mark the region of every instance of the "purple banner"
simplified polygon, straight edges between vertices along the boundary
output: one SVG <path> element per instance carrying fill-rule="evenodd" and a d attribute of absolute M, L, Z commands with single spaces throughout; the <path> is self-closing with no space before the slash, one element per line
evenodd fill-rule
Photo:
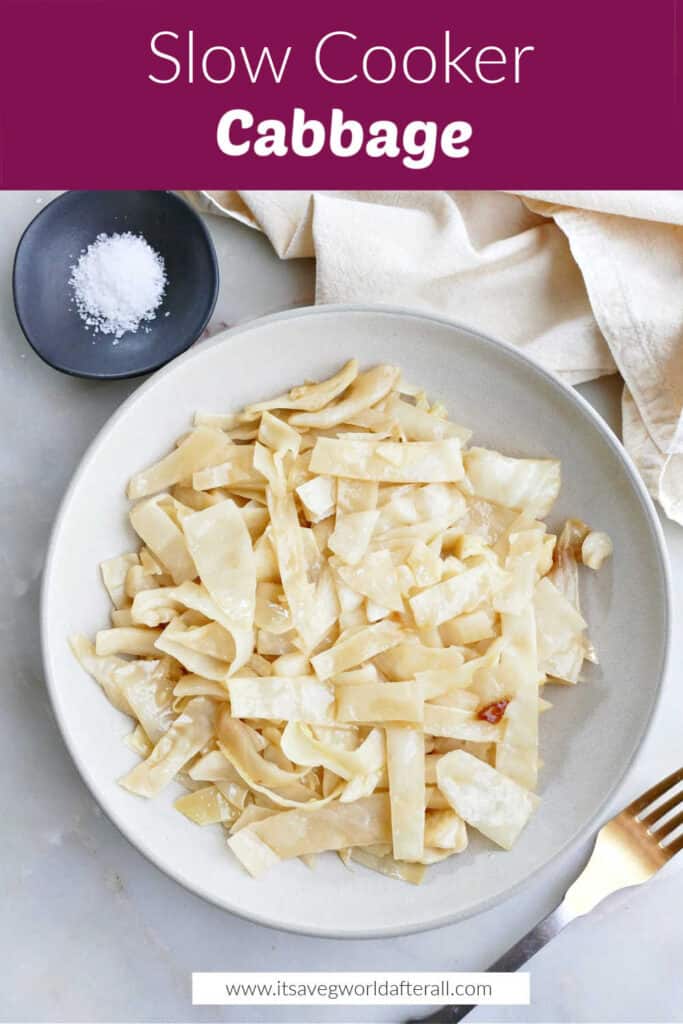
<path fill-rule="evenodd" d="M 677 17 L 677 0 L 656 0 L 648 5 L 598 0 L 479 0 L 404 4 L 350 0 L 338 5 L 320 2 L 230 4 L 214 0 L 4 0 L 0 61 L 0 186 L 7 188 L 137 187 L 270 188 L 662 188 L 683 186 L 683 145 L 677 52 L 683 20 Z"/>

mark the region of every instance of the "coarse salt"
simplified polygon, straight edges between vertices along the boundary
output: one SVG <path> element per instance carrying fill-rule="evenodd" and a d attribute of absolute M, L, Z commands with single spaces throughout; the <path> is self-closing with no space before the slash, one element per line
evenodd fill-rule
<path fill-rule="evenodd" d="M 114 345 L 127 332 L 137 332 L 144 323 L 153 320 L 162 301 L 167 282 L 164 260 L 148 243 L 143 236 L 127 232 L 109 235 L 101 233 L 71 268 L 70 283 L 78 313 L 87 326 L 100 333 L 115 336 Z"/>

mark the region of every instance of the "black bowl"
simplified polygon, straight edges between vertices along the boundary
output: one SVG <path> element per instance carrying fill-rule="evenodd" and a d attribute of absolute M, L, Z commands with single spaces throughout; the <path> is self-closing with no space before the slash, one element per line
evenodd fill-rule
<path fill-rule="evenodd" d="M 153 371 L 190 347 L 201 335 L 213 312 L 218 292 L 219 274 L 213 242 L 202 220 L 184 200 L 169 191 L 68 191 L 47 205 L 29 225 L 16 248 L 13 276 L 14 301 L 18 319 L 26 338 L 39 356 L 56 369 L 75 376 L 102 379 L 133 377 Z M 118 344 L 113 344 L 113 335 L 92 332 L 78 315 L 69 283 L 72 265 L 100 233 L 128 232 L 142 235 L 164 259 L 168 281 L 164 298 L 155 319 L 145 324 L 145 329 L 123 335 Z"/>

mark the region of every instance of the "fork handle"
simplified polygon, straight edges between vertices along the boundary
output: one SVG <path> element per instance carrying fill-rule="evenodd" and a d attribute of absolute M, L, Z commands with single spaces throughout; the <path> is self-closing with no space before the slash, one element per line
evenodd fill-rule
<path fill-rule="evenodd" d="M 578 915 L 570 910 L 565 899 L 560 905 L 537 924 L 493 964 L 487 969 L 491 972 L 515 972 Z M 405 1024 L 453 1024 L 464 1019 L 475 1007 L 474 1005 L 443 1006 L 429 1016 L 408 1020 Z"/>

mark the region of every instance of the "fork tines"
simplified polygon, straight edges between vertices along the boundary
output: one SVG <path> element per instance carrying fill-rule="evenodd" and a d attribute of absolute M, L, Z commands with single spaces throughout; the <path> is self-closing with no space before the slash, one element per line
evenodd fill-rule
<path fill-rule="evenodd" d="M 680 805 L 683 808 L 683 789 L 676 793 L 641 818 L 641 814 L 670 790 L 683 781 L 683 766 L 656 785 L 652 787 L 634 801 L 626 808 L 626 812 L 637 818 L 646 829 L 659 843 L 676 830 L 683 824 L 683 809 L 667 821 L 658 828 L 654 828 L 668 813 Z M 683 847 L 683 834 L 662 848 L 672 854 L 679 852 Z"/>

